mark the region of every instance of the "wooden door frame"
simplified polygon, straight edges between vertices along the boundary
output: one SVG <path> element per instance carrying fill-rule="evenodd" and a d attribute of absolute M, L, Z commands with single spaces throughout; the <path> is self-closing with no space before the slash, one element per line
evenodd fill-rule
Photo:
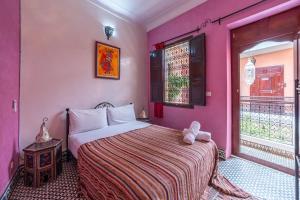
<path fill-rule="evenodd" d="M 241 27 L 234 29 L 230 31 L 231 47 L 231 69 L 232 101 L 232 150 L 233 154 L 250 159 L 252 159 L 244 155 L 240 154 L 240 76 L 239 55 L 241 52 L 254 46 L 262 42 L 267 41 L 291 41 L 293 42 L 297 34 L 300 29 L 300 6 L 294 8 L 272 16 L 263 19 Z M 255 159 L 256 162 L 261 162 L 259 160 Z M 273 165 L 269 167 L 275 168 Z"/>
<path fill-rule="evenodd" d="M 294 138 L 295 144 L 295 190 L 296 192 L 295 193 L 296 199 L 299 199 L 299 173 L 300 175 L 299 169 L 300 155 L 299 148 L 299 91 L 296 89 L 299 89 L 300 68 L 300 32 L 298 32 L 298 38 L 294 40 L 294 61 L 295 65 L 294 68 L 295 74 L 294 72 L 295 86 L 295 122 L 298 122 L 298 123 L 295 123 L 295 140 Z"/>

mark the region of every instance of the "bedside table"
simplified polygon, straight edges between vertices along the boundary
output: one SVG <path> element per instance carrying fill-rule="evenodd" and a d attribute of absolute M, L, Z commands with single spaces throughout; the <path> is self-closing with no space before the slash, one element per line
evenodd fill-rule
<path fill-rule="evenodd" d="M 62 172 L 62 139 L 53 139 L 49 141 L 42 143 L 34 143 L 28 146 L 23 150 L 24 152 L 25 167 L 24 168 L 24 182 L 26 186 L 38 187 L 47 182 L 51 180 L 55 180 L 58 175 Z"/>
<path fill-rule="evenodd" d="M 150 118 L 136 118 L 137 121 L 146 122 L 147 123 L 151 123 L 151 122 Z"/>

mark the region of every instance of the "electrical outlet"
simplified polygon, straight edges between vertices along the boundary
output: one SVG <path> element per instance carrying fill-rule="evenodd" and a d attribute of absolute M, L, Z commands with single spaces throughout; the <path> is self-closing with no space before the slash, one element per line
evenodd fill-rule
<path fill-rule="evenodd" d="M 17 110 L 17 100 L 13 100 L 12 103 L 12 109 L 15 111 L 13 112 L 17 112 L 18 108 Z"/>

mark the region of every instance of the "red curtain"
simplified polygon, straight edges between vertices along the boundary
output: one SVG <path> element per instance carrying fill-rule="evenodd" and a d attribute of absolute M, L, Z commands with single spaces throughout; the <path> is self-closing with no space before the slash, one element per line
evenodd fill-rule
<path fill-rule="evenodd" d="M 157 102 L 155 103 L 154 104 L 154 116 L 158 118 L 163 118 L 163 103 L 159 103 Z"/>
<path fill-rule="evenodd" d="M 158 43 L 154 45 L 156 50 L 162 49 L 165 48 L 165 44 L 162 42 L 160 43 Z"/>
<path fill-rule="evenodd" d="M 154 116 L 158 118 L 163 118 L 163 103 L 159 102 L 155 102 L 154 105 Z M 158 43 L 154 45 L 156 50 L 164 49 L 165 47 L 165 43 L 163 42 L 159 43 Z"/>

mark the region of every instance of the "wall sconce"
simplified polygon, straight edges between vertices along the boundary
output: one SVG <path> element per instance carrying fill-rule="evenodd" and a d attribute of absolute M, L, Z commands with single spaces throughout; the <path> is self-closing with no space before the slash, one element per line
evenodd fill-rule
<path fill-rule="evenodd" d="M 109 26 L 105 26 L 105 35 L 107 36 L 107 40 L 109 40 L 109 39 L 113 34 L 114 30 L 115 29 Z"/>

